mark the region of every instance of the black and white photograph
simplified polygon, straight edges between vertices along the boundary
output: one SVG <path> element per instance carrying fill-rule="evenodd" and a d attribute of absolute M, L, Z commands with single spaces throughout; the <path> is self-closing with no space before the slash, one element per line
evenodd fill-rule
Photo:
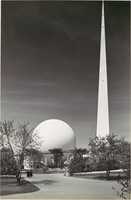
<path fill-rule="evenodd" d="M 116 199 L 121 200 L 130 198 L 131 187 L 130 180 L 130 165 L 131 127 L 130 123 L 131 117 L 131 88 L 130 49 L 130 1 L 92 1 L 20 0 L 1 0 L 1 109 L 0 132 L 0 199 L 7 199 L 97 199 Z"/>

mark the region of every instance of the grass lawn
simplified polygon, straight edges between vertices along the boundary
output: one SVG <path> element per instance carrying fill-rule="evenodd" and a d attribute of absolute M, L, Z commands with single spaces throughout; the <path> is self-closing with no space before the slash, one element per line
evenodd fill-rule
<path fill-rule="evenodd" d="M 40 189 L 29 182 L 25 180 L 22 177 L 21 185 L 18 185 L 17 181 L 16 180 L 15 176 L 0 176 L 0 195 L 7 195 L 11 194 L 24 193 L 33 192 L 38 190 Z"/>

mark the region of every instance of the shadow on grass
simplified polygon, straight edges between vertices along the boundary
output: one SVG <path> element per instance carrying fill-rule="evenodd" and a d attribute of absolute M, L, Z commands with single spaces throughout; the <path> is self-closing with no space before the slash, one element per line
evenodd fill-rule
<path fill-rule="evenodd" d="M 120 180 L 120 176 L 108 176 L 110 177 L 103 176 L 99 176 L 89 175 L 81 176 L 83 175 L 79 176 L 74 176 L 76 175 L 72 176 L 76 178 L 90 179 L 95 179 L 107 181 L 119 181 Z"/>
<path fill-rule="evenodd" d="M 33 184 L 38 184 L 51 185 L 58 182 L 59 181 L 50 180 L 46 179 L 48 180 L 35 181 L 32 181 Z"/>
<path fill-rule="evenodd" d="M 0 195 L 18 194 L 19 193 L 27 193 L 34 192 L 39 190 L 39 188 L 35 186 L 31 183 L 23 179 L 22 178 L 20 186 L 17 182 L 15 177 L 0 177 Z"/>
<path fill-rule="evenodd" d="M 117 182 L 120 178 L 121 177 L 115 176 L 108 176 L 110 177 L 103 176 L 99 176 L 97 177 L 91 177 L 94 179 L 104 180 L 111 181 L 116 180 Z"/>

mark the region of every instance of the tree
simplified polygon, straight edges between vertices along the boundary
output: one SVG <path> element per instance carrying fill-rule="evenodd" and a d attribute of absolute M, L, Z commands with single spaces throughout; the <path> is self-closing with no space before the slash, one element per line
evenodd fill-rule
<path fill-rule="evenodd" d="M 92 171 L 96 171 L 99 170 L 99 167 L 102 171 L 103 169 L 103 162 L 99 162 L 103 160 L 104 160 L 103 155 L 102 151 L 103 152 L 105 152 L 105 148 L 106 142 L 104 138 L 98 139 L 100 138 L 96 137 L 92 139 L 90 139 L 89 143 L 89 147 L 90 163 L 90 169 L 91 167 Z M 104 167 L 105 169 L 105 166 Z"/>
<path fill-rule="evenodd" d="M 70 159 L 69 168 L 70 175 L 72 175 L 74 173 L 80 172 L 84 171 L 85 167 L 86 167 L 85 160 L 83 156 L 83 155 L 87 153 L 87 149 L 86 149 L 78 148 L 80 149 L 75 149 L 73 152 L 73 156 L 71 160 Z"/>
<path fill-rule="evenodd" d="M 15 132 L 14 137 L 14 142 L 17 155 L 19 155 L 19 160 L 18 165 L 19 163 L 19 169 L 21 170 L 23 163 L 24 159 L 24 155 L 25 155 L 27 149 L 31 149 L 32 147 L 35 148 L 39 148 L 40 142 L 39 144 L 38 137 L 35 133 L 34 135 L 33 129 L 31 129 L 29 128 L 29 124 L 27 123 L 25 124 L 23 124 L 19 126 L 18 131 Z"/>
<path fill-rule="evenodd" d="M 110 170 L 115 169 L 119 169 L 121 165 L 122 168 L 122 165 L 124 156 L 126 160 L 128 155 L 129 158 L 129 156 L 126 150 L 126 156 L 123 155 L 123 150 L 127 148 L 127 143 L 123 138 L 119 138 L 119 137 L 113 134 L 106 137 L 100 138 L 96 137 L 90 140 L 89 144 L 90 150 L 89 148 L 90 152 L 91 158 L 93 161 L 95 168 L 94 170 L 106 170 L 106 174 L 109 179 L 110 171 Z"/>
<path fill-rule="evenodd" d="M 124 177 L 125 178 L 121 177 L 120 178 L 118 181 L 118 182 L 121 186 L 120 192 L 119 190 L 117 193 L 122 199 L 129 199 L 130 197 L 131 189 L 130 174 L 130 168 L 126 170 L 124 170 Z"/>
<path fill-rule="evenodd" d="M 120 168 L 123 169 L 124 175 L 124 177 L 120 177 L 120 180 L 119 178 L 118 182 L 121 186 L 121 188 L 119 192 L 118 190 L 118 195 L 123 199 L 129 199 L 131 191 L 131 184 L 130 179 L 131 181 L 130 177 L 131 173 L 130 172 L 130 152 L 131 152 L 130 150 L 131 146 L 128 142 L 123 139 L 125 138 L 122 138 L 120 148 L 120 156 L 118 158 L 120 161 Z"/>
<path fill-rule="evenodd" d="M 53 153 L 54 159 L 54 167 L 58 168 L 62 168 L 63 166 L 63 158 L 62 160 L 63 156 L 63 152 L 61 148 L 53 148 L 55 149 L 51 149 L 49 150 L 52 155 Z"/>
<path fill-rule="evenodd" d="M 10 149 L 12 156 L 14 156 L 14 153 L 13 148 L 11 142 L 11 138 L 13 137 L 15 130 L 13 126 L 13 121 L 3 121 L 5 122 L 1 122 L 0 127 L 0 141 L 1 141 L 0 143 L 2 147 L 7 147 L 7 145 Z"/>
<path fill-rule="evenodd" d="M 126 139 L 121 137 L 121 138 L 116 135 L 113 134 L 106 137 L 102 138 L 100 138 L 96 137 L 92 139 L 91 138 L 89 144 L 90 150 L 90 158 L 92 161 L 92 163 L 90 163 L 94 166 L 94 170 L 106 170 L 107 178 L 109 178 L 111 168 L 112 169 L 122 169 L 123 171 L 123 176 L 118 176 L 118 182 L 121 186 L 121 187 L 120 191 L 117 192 L 119 196 L 123 199 L 128 199 L 129 195 L 131 191 L 130 178 L 130 143 L 124 140 Z"/>
<path fill-rule="evenodd" d="M 2 142 L 1 142 L 3 146 L 8 146 L 8 149 L 9 147 L 13 159 L 15 159 L 16 164 L 17 168 L 16 172 L 16 176 L 18 183 L 20 183 L 21 177 L 21 171 L 23 164 L 25 152 L 27 148 L 31 148 L 33 146 L 37 147 L 41 144 L 38 141 L 38 137 L 34 134 L 33 129 L 30 129 L 28 123 L 25 123 L 21 125 L 16 129 L 15 127 L 14 129 L 14 125 L 13 121 L 5 121 L 0 123 L 0 130 L 1 134 Z"/>

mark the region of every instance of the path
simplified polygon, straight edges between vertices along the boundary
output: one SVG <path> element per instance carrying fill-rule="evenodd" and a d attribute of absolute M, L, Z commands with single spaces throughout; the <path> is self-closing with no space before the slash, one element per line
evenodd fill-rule
<path fill-rule="evenodd" d="M 30 193 L 15 195 L 3 196 L 4 200 L 5 198 L 16 199 L 22 199 L 20 198 L 30 199 L 34 198 L 35 199 L 44 199 L 48 198 L 53 199 L 53 198 L 57 199 L 61 198 L 70 199 L 118 199 L 117 194 L 116 196 L 116 191 L 111 188 L 114 187 L 118 188 L 118 184 L 114 181 L 110 181 L 91 179 L 87 179 L 72 177 L 67 177 L 63 176 L 63 174 L 39 174 L 35 175 L 31 178 L 27 178 L 25 179 L 29 181 L 41 190 L 31 193 Z"/>

